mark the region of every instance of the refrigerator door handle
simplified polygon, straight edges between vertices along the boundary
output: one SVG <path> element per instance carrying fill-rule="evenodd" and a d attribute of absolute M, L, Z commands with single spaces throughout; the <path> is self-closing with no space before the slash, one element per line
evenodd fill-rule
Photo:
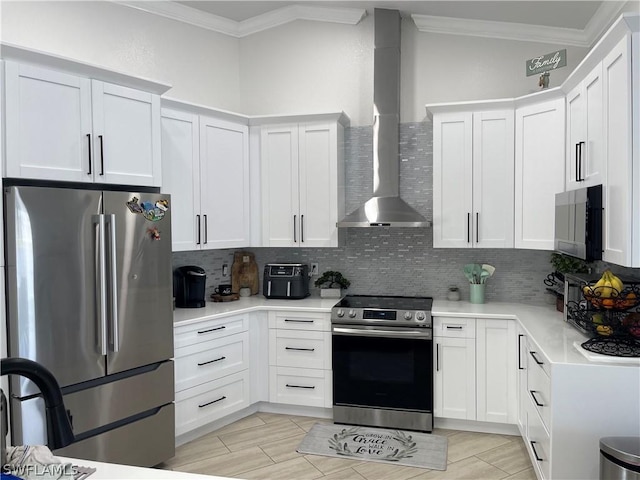
<path fill-rule="evenodd" d="M 119 351 L 119 333 L 117 283 L 116 232 L 116 222 L 115 213 L 106 215 L 109 229 L 109 251 L 110 273 L 109 277 L 110 285 L 110 302 L 111 318 L 112 350 L 114 353 Z"/>
<path fill-rule="evenodd" d="M 100 214 L 91 216 L 95 230 L 95 242 L 96 248 L 95 255 L 96 271 L 98 275 L 97 281 L 98 289 L 97 293 L 98 311 L 99 333 L 98 338 L 101 355 L 107 355 L 107 323 L 106 319 L 107 315 L 106 270 L 105 241 L 105 220 L 104 215 Z"/>

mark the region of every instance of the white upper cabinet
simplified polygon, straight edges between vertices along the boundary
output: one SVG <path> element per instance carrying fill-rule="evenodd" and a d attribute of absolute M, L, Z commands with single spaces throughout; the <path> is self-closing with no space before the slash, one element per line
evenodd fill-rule
<path fill-rule="evenodd" d="M 159 95 L 36 66 L 7 61 L 5 71 L 6 177 L 79 182 L 90 182 L 142 186 L 161 186 L 160 127 L 160 108 Z"/>
<path fill-rule="evenodd" d="M 183 105 L 184 110 L 179 110 L 180 104 L 171 101 L 172 108 L 162 108 L 162 155 L 164 176 L 162 190 L 172 196 L 172 239 L 173 251 L 244 247 L 250 244 L 250 206 L 248 129 L 245 119 L 239 118 L 237 122 L 214 117 L 216 110 L 204 111 L 209 115 L 203 115 L 203 109 L 199 108 L 197 113 L 190 111 L 188 104 Z"/>
<path fill-rule="evenodd" d="M 640 267 L 640 130 L 637 125 L 640 120 L 640 92 L 640 76 L 637 61 L 632 71 L 632 50 L 637 58 L 640 52 L 639 33 L 625 35 L 603 60 L 604 118 L 606 169 L 606 183 L 603 202 L 604 213 L 603 220 L 603 261 L 610 262 L 629 267 Z"/>
<path fill-rule="evenodd" d="M 564 98 L 543 101 L 516 108 L 515 132 L 515 248 L 554 250 L 555 204 L 555 194 L 564 191 L 565 157 L 565 105 Z"/>
<path fill-rule="evenodd" d="M 491 111 L 434 113 L 433 119 L 434 127 L 434 247 L 475 248 L 513 248 L 514 176 L 514 113 L 512 109 Z"/>
<path fill-rule="evenodd" d="M 336 225 L 340 215 L 344 215 L 343 144 L 343 126 L 337 121 L 324 122 L 309 122 L 262 126 L 260 134 L 260 160 L 262 179 L 262 247 L 333 247 L 338 246 L 338 231 Z"/>
<path fill-rule="evenodd" d="M 604 176 L 605 160 L 603 145 L 603 127 L 602 120 L 603 116 L 602 63 L 598 64 L 582 82 L 567 94 L 566 101 L 566 127 L 567 131 L 566 170 L 566 191 L 589 186 L 601 184 L 605 182 Z"/>

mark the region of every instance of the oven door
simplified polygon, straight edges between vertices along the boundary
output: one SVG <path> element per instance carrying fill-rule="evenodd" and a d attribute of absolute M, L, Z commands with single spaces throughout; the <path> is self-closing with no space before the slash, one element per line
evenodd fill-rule
<path fill-rule="evenodd" d="M 332 330 L 333 388 L 334 405 L 366 407 L 431 412 L 433 375 L 432 360 L 432 330 L 427 328 L 393 328 L 347 325 L 333 325 Z"/>

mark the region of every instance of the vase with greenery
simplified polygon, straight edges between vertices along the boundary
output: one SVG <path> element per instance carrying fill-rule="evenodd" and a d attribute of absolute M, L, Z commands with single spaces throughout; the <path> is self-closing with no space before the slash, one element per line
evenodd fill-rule
<path fill-rule="evenodd" d="M 325 271 L 314 283 L 315 286 L 320 288 L 321 297 L 330 298 L 340 298 L 342 295 L 342 289 L 347 289 L 350 285 L 351 282 L 338 271 Z"/>

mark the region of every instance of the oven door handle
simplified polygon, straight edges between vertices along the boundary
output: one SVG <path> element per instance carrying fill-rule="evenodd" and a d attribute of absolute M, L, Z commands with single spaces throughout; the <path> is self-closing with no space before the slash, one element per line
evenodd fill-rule
<path fill-rule="evenodd" d="M 364 336 L 390 338 L 411 338 L 427 340 L 432 340 L 432 334 L 431 329 L 425 329 L 421 328 L 401 330 L 390 330 L 351 328 L 337 327 L 333 326 L 332 329 L 332 334 L 351 336 Z"/>

